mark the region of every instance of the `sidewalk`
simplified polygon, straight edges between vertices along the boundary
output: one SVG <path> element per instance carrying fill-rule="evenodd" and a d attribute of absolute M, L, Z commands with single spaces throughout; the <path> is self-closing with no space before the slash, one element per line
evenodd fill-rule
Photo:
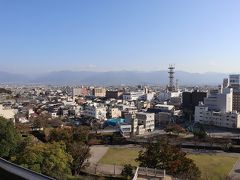
<path fill-rule="evenodd" d="M 229 177 L 233 180 L 240 180 L 240 160 L 239 158 L 233 167 L 229 174 Z"/>

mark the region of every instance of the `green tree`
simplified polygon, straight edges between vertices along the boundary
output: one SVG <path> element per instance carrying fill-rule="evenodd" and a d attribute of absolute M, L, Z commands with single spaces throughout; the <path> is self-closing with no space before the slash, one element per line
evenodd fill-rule
<path fill-rule="evenodd" d="M 33 126 L 36 128 L 44 128 L 48 127 L 48 124 L 51 119 L 51 115 L 47 113 L 46 114 L 42 114 L 38 116 L 33 119 Z"/>
<path fill-rule="evenodd" d="M 90 147 L 84 143 L 82 142 L 75 142 L 71 144 L 68 149 L 69 155 L 70 153 L 73 158 L 73 160 L 71 166 L 73 168 L 71 168 L 74 175 L 79 175 L 81 170 L 87 166 L 88 166 L 88 163 L 86 163 L 86 160 L 91 157 L 90 152 Z"/>
<path fill-rule="evenodd" d="M 129 179 L 133 178 L 134 174 L 133 169 L 134 171 L 134 167 L 130 164 L 126 164 L 125 166 L 124 164 L 124 167 L 121 173 L 121 175 L 125 177 L 127 179 L 128 179 L 131 178 Z"/>
<path fill-rule="evenodd" d="M 197 167 L 192 160 L 186 157 L 186 153 L 182 151 L 177 147 L 169 144 L 168 140 L 164 139 L 160 139 L 157 143 L 149 143 L 145 146 L 145 150 L 140 151 L 139 154 L 138 158 L 135 160 L 139 161 L 140 165 L 140 166 L 144 167 L 160 169 L 164 169 L 166 170 L 168 174 L 181 178 L 192 180 L 196 180 L 200 178 L 201 174 L 200 170 Z"/>
<path fill-rule="evenodd" d="M 68 129 L 55 129 L 51 131 L 50 136 L 50 142 L 55 142 L 53 141 L 59 142 L 63 142 L 65 143 L 67 148 L 66 149 L 69 154 L 73 157 L 73 160 L 71 164 L 71 169 L 74 175 L 79 175 L 80 171 L 88 165 L 86 162 L 87 159 L 90 158 L 90 148 L 88 144 L 88 142 L 89 128 L 85 127 L 74 127 L 76 128 Z"/>
<path fill-rule="evenodd" d="M 194 138 L 195 137 L 199 139 L 203 139 L 207 137 L 207 133 L 202 125 L 199 125 L 199 127 L 193 131 Z"/>
<path fill-rule="evenodd" d="M 186 133 L 185 129 L 180 126 L 180 125 L 173 123 L 169 124 L 164 130 L 167 132 L 169 132 L 179 135 L 181 133 Z"/>
<path fill-rule="evenodd" d="M 65 152 L 66 148 L 65 145 L 61 143 L 46 143 L 48 144 L 40 143 L 34 143 L 36 144 L 31 144 L 27 145 L 23 151 L 17 155 L 15 162 L 16 163 L 22 166 L 33 170 L 34 171 L 48 175 L 54 177 L 58 179 L 64 179 L 66 176 L 71 174 L 71 170 L 70 167 L 72 160 L 72 156 Z"/>
<path fill-rule="evenodd" d="M 50 133 L 49 137 L 49 141 L 52 142 L 58 142 L 62 141 L 66 143 L 64 144 L 66 144 L 72 143 L 73 136 L 72 129 L 53 129 Z"/>
<path fill-rule="evenodd" d="M 84 127 L 85 126 L 81 127 L 74 127 L 73 130 L 73 141 L 76 142 L 83 142 L 87 143 L 88 142 L 88 138 L 90 130 L 88 127 Z"/>
<path fill-rule="evenodd" d="M 22 138 L 21 139 L 21 135 L 17 129 L 15 129 L 13 122 L 2 117 L 0 117 L 0 156 L 4 158 L 9 159 L 11 155 L 13 155 L 15 152 L 18 146 L 21 142 Z"/>
<path fill-rule="evenodd" d="M 50 142 L 57 141 L 55 142 L 64 141 L 66 144 L 67 145 L 74 142 L 82 142 L 87 143 L 88 141 L 89 132 L 89 128 L 87 127 L 73 127 L 75 128 L 67 129 L 54 129 L 50 132 L 49 139 Z"/>

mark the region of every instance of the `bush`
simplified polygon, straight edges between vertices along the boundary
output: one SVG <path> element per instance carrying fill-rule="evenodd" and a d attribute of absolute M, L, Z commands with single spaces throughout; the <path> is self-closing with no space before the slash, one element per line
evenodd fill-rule
<path fill-rule="evenodd" d="M 134 171 L 134 167 L 130 164 L 126 164 L 125 166 L 124 164 L 124 167 L 122 171 L 121 175 L 128 179 L 128 178 L 132 178 L 134 176 L 133 169 Z"/>

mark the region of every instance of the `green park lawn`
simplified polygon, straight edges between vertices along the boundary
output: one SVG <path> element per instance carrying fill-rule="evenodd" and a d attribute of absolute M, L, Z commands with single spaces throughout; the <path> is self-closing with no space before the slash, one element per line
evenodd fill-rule
<path fill-rule="evenodd" d="M 196 164 L 199 168 L 202 173 L 202 179 L 205 180 L 205 179 L 212 180 L 217 180 L 222 179 L 228 175 L 238 158 L 220 154 L 211 154 L 213 155 L 207 154 L 188 154 L 190 155 L 186 155 L 191 159 L 193 159 Z M 138 157 L 138 151 L 139 153 L 140 149 L 124 148 L 109 148 L 108 152 L 107 152 L 99 162 L 99 163 L 103 164 L 120 165 L 130 164 L 137 167 L 138 163 L 134 160 Z"/>
<path fill-rule="evenodd" d="M 214 155 L 200 154 L 198 155 L 192 154 L 187 156 L 192 159 L 196 164 L 199 168 L 202 173 L 202 179 L 204 180 L 206 179 L 211 180 L 215 180 L 224 179 L 229 173 L 233 167 L 235 163 L 238 159 L 237 157 L 232 157 L 224 155 Z"/>
<path fill-rule="evenodd" d="M 108 152 L 107 152 L 99 162 L 99 163 L 103 164 L 120 165 L 130 164 L 134 166 L 136 166 L 139 164 L 134 160 L 138 157 L 138 153 L 140 150 L 136 148 L 132 149 L 128 148 L 109 148 Z"/>

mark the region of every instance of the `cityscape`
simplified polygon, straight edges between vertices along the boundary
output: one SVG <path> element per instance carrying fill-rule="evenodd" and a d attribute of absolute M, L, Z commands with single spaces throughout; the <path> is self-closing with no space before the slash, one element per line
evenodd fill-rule
<path fill-rule="evenodd" d="M 99 179 L 140 180 L 240 180 L 240 85 L 239 42 L 239 33 L 240 3 L 236 1 L 203 1 L 199 2 L 183 1 L 145 1 L 113 1 L 109 0 L 73 1 L 10 1 L 2 0 L 0 4 L 0 22 L 3 26 L 0 30 L 0 119 L 0 180 L 95 180 Z"/>

